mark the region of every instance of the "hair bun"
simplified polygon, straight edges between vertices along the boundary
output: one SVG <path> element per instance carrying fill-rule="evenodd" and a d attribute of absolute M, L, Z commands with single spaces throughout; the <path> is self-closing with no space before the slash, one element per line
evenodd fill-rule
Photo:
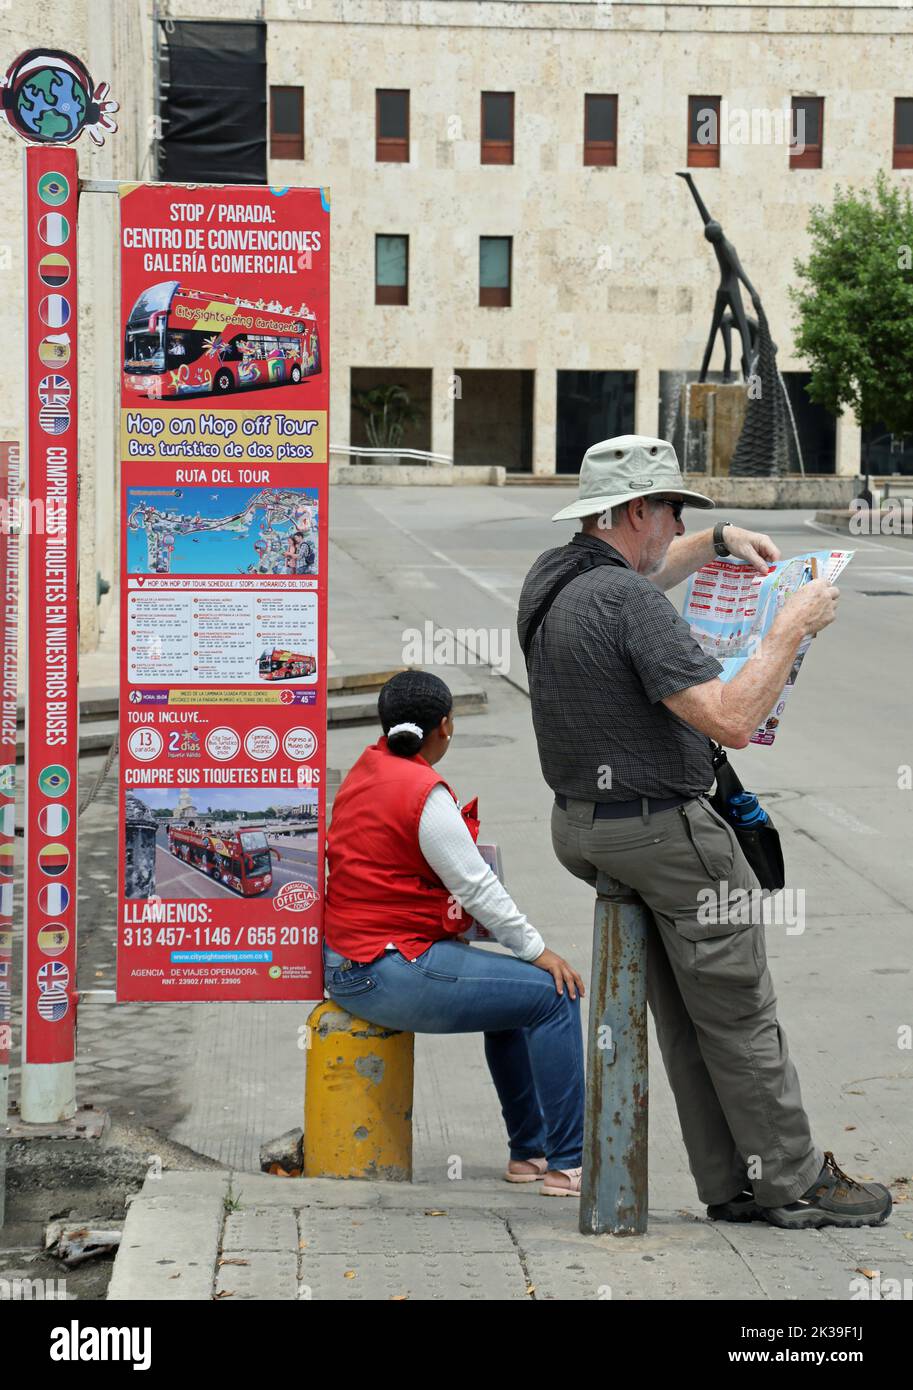
<path fill-rule="evenodd" d="M 399 725 L 387 733 L 387 745 L 389 750 L 398 756 L 411 757 L 418 753 L 423 743 L 423 737 L 421 730 L 414 732 L 417 726 L 411 725 Z"/>

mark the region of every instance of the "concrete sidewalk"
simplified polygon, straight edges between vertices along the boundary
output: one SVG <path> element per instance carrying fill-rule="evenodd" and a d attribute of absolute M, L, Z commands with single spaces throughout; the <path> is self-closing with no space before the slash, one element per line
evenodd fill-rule
<path fill-rule="evenodd" d="M 850 1300 L 861 1268 L 880 1271 L 882 1280 L 909 1278 L 913 1221 L 896 1215 L 881 1229 L 790 1233 L 759 1223 L 736 1225 L 701 1220 L 688 1211 L 653 1210 L 647 1235 L 629 1238 L 579 1235 L 577 1200 L 542 1198 L 535 1183 L 521 1187 L 489 1179 L 409 1184 L 282 1178 L 227 1172 L 168 1172 L 148 1180 L 130 1206 L 108 1296 L 112 1300 L 506 1300 L 709 1299 L 732 1300 Z"/>

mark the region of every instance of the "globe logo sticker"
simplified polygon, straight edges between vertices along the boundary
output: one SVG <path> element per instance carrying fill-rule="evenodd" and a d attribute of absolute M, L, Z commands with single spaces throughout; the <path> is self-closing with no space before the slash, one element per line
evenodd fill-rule
<path fill-rule="evenodd" d="M 96 85 L 83 62 L 69 53 L 58 50 L 34 48 L 21 53 L 10 66 L 3 81 L 2 108 L 4 116 L 15 132 L 28 141 L 48 145 L 64 145 L 73 143 L 85 129 L 96 145 L 103 145 L 106 133 L 116 131 L 117 127 L 112 117 L 119 105 L 108 97 L 109 87 L 105 82 Z M 46 177 L 59 180 L 61 175 L 53 173 Z"/>
<path fill-rule="evenodd" d="M 38 778 L 38 788 L 45 795 L 58 798 L 66 793 L 70 785 L 70 775 L 66 768 L 61 765 L 49 765 L 42 770 Z"/>
<path fill-rule="evenodd" d="M 69 196 L 69 184 L 66 178 L 60 173 L 56 171 L 45 173 L 38 181 L 37 188 L 39 198 L 47 205 L 57 207 L 64 203 Z"/>
<path fill-rule="evenodd" d="M 279 979 L 282 975 L 282 967 L 275 965 L 270 967 L 268 973 L 270 979 Z"/>

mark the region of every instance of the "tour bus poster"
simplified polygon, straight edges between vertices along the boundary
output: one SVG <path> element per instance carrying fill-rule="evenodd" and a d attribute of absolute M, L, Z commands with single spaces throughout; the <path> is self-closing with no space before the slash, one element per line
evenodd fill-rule
<path fill-rule="evenodd" d="M 209 999 L 306 1000 L 322 998 L 320 951 L 323 902 L 326 756 L 327 488 L 329 321 L 329 198 L 325 189 L 121 185 L 121 552 L 123 607 L 121 627 L 120 913 L 117 996 L 125 1000 Z"/>

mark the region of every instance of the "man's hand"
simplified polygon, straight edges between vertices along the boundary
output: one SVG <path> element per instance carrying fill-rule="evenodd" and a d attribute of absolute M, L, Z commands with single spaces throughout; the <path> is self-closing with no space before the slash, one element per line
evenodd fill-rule
<path fill-rule="evenodd" d="M 824 579 L 816 579 L 805 584 L 798 590 L 787 596 L 781 613 L 801 624 L 803 634 L 816 634 L 835 620 L 840 590 Z"/>
<path fill-rule="evenodd" d="M 585 993 L 583 981 L 577 972 L 562 958 L 547 948 L 531 963 L 551 974 L 554 980 L 557 993 L 563 996 L 565 983 L 571 999 L 577 999 L 578 993 L 582 997 Z"/>
<path fill-rule="evenodd" d="M 679 535 L 670 543 L 663 566 L 649 577 L 661 590 L 667 591 L 716 558 L 712 542 L 713 530 L 705 530 L 687 535 Z M 762 575 L 768 574 L 769 564 L 780 559 L 780 551 L 768 535 L 745 530 L 728 522 L 723 528 L 723 540 L 731 555 L 750 564 Z"/>
<path fill-rule="evenodd" d="M 751 564 L 760 574 L 767 575 L 770 564 L 780 559 L 780 551 L 768 535 L 754 532 L 732 525 L 727 525 L 723 530 L 723 541 L 732 556 Z"/>

